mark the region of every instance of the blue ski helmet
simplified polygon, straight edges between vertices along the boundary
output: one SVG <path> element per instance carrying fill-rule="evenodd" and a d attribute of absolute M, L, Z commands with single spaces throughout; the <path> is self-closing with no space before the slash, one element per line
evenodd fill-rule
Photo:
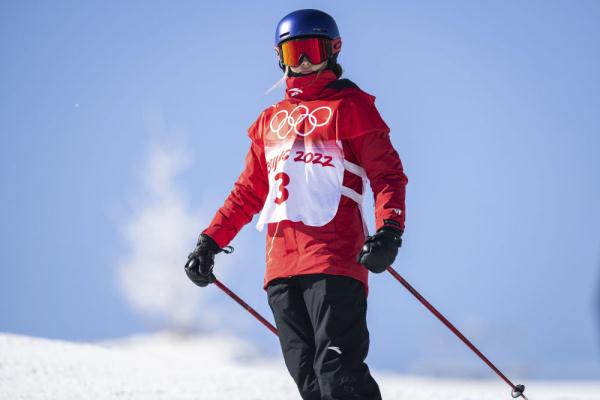
<path fill-rule="evenodd" d="M 275 36 L 275 46 L 279 46 L 282 42 L 287 40 L 301 37 L 318 36 L 326 37 L 333 40 L 340 37 L 336 22 L 330 15 L 322 11 L 314 9 L 301 9 L 288 14 L 281 19 L 277 25 Z"/>
<path fill-rule="evenodd" d="M 277 25 L 275 35 L 275 50 L 279 58 L 279 67 L 285 72 L 285 67 L 281 59 L 279 47 L 284 41 L 306 37 L 324 37 L 332 40 L 331 55 L 327 67 L 334 70 L 338 76 L 342 74 L 342 69 L 337 63 L 337 57 L 341 49 L 342 42 L 337 25 L 332 16 L 322 11 L 315 9 L 300 9 L 292 12 L 283 17 Z M 289 74 L 293 74 L 290 70 Z"/>

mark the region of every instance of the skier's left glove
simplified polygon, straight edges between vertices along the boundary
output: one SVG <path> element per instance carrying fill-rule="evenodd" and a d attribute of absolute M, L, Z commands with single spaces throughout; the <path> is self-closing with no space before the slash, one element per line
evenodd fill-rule
<path fill-rule="evenodd" d="M 398 253 L 398 249 L 402 244 L 402 238 L 403 230 L 388 226 L 383 226 L 372 236 L 368 236 L 358 256 L 358 262 L 374 273 L 380 273 L 386 270 L 394 261 Z"/>
<path fill-rule="evenodd" d="M 193 252 L 188 255 L 188 260 L 185 265 L 185 271 L 189 279 L 197 285 L 201 287 L 205 287 L 209 284 L 214 282 L 216 278 L 213 273 L 214 263 L 214 256 L 223 251 L 230 253 L 233 249 L 229 246 L 222 250 L 211 237 L 203 233 L 199 237 L 196 247 Z"/>

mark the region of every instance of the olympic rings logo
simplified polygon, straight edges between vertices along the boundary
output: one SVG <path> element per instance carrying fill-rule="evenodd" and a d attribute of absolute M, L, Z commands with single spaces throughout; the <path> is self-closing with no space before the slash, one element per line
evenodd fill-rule
<path fill-rule="evenodd" d="M 282 110 L 276 113 L 271 119 L 269 124 L 272 132 L 276 133 L 279 139 L 283 139 L 287 137 L 291 131 L 301 136 L 308 136 L 318 127 L 328 124 L 332 116 L 333 112 L 331 108 L 327 106 L 317 107 L 311 111 L 304 105 L 299 105 L 289 112 L 286 110 Z M 300 125 L 309 125 L 309 128 L 300 133 L 299 129 Z M 327 114 L 326 118 L 322 119 L 322 114 L 326 112 Z"/>

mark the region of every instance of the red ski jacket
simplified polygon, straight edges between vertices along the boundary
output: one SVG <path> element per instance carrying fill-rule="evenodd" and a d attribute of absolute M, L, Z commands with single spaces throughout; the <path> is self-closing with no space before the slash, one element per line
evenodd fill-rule
<path fill-rule="evenodd" d="M 338 79 L 332 71 L 325 69 L 322 73 L 286 78 L 286 96 L 282 101 L 264 110 L 247 131 L 252 143 L 245 159 L 245 168 L 235 183 L 233 189 L 204 232 L 213 238 L 220 247 L 226 247 L 244 225 L 250 222 L 255 214 L 263 210 L 260 219 L 267 225 L 266 246 L 266 273 L 264 279 L 264 288 L 275 278 L 317 273 L 349 276 L 362 282 L 368 292 L 368 270 L 357 262 L 357 256 L 366 238 L 360 197 L 365 191 L 364 178 L 368 178 L 374 196 L 376 229 L 388 224 L 404 229 L 405 215 L 405 188 L 407 181 L 401 161 L 390 140 L 388 127 L 382 119 L 374 104 L 375 97 L 363 91 L 347 79 Z M 321 198 L 319 188 L 297 187 L 296 192 L 291 192 L 290 176 L 280 170 L 285 161 L 291 166 L 302 164 L 300 183 L 307 187 L 320 170 L 329 175 L 324 185 L 331 194 Z M 321 149 L 331 149 L 339 145 L 343 164 L 336 164 Z M 302 215 L 312 213 L 329 221 L 324 224 L 306 223 L 311 218 Z M 336 179 L 331 173 L 337 169 L 339 173 L 341 165 L 343 173 L 341 196 Z M 319 215 L 321 204 L 325 215 L 330 208 L 329 203 L 337 205 L 337 209 L 333 208 L 332 217 Z M 287 150 L 273 147 L 286 140 L 290 143 Z M 312 204 L 312 198 L 323 203 Z M 291 177 L 296 183 L 299 177 Z"/>

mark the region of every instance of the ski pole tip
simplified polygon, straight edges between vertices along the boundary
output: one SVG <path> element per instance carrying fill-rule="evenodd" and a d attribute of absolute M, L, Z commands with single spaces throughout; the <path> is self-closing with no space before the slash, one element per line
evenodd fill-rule
<path fill-rule="evenodd" d="M 517 384 L 513 389 L 511 395 L 514 398 L 522 397 L 526 400 L 527 400 L 527 398 L 523 393 L 525 389 L 525 386 L 521 384 Z"/>

